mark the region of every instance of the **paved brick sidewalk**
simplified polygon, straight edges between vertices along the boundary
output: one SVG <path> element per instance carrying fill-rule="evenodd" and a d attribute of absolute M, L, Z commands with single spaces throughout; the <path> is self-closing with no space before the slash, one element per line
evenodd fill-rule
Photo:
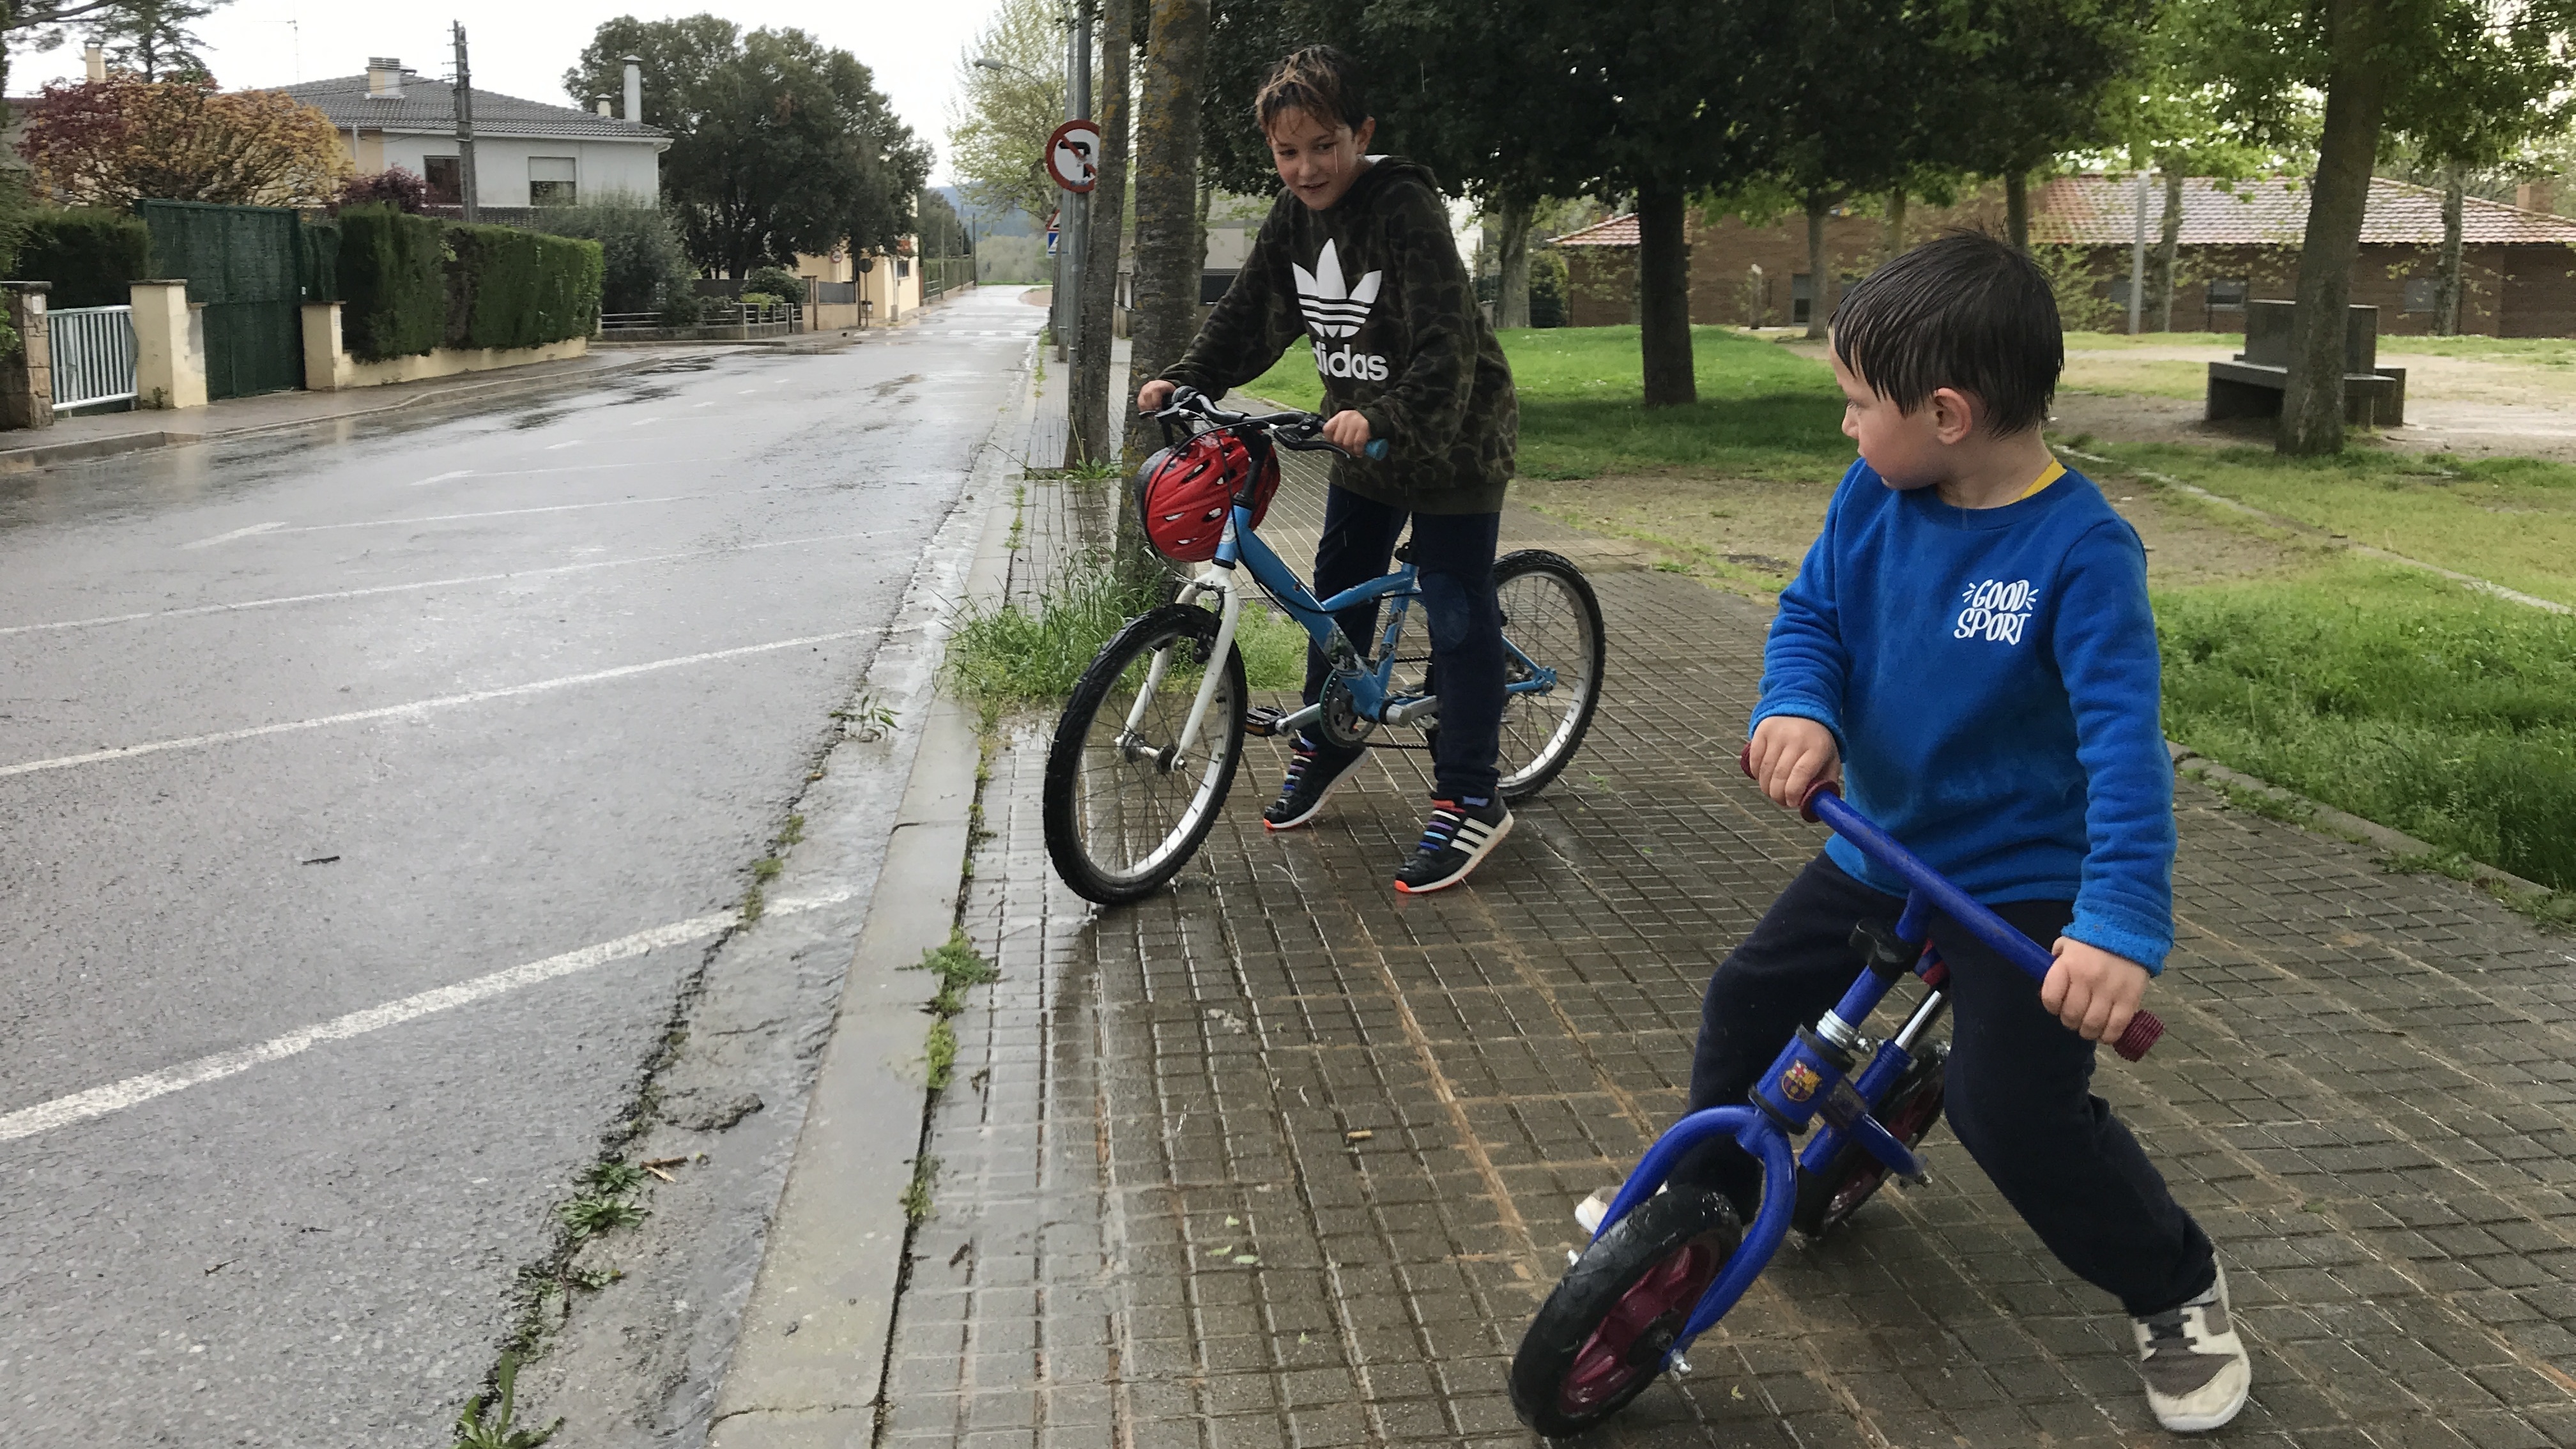
<path fill-rule="evenodd" d="M 995 757 L 967 923 L 1004 975 L 961 1019 L 957 1083 L 933 1108 L 936 1216 L 917 1234 L 895 1337 L 886 1437 L 896 1444 L 1175 1446 L 1530 1443 L 1502 1394 L 1507 1356 L 1577 1237 L 1571 1202 L 1620 1174 L 1681 1103 L 1700 988 L 1711 965 L 1821 841 L 1734 776 L 1767 610 L 1680 578 L 1632 569 L 1594 573 L 1612 629 L 1606 704 L 1584 753 L 1465 891 L 1401 900 L 1387 883 L 1425 803 L 1418 757 L 1384 751 L 1314 830 L 1273 840 L 1256 823 L 1283 752 L 1256 741 L 1218 831 L 1170 895 L 1098 917 L 1051 878 L 1037 816 L 1044 726 L 1025 722 Z M 2156 997 L 2172 1034 L 2142 1068 L 2105 1060 L 2101 1083 L 2219 1243 L 2256 1357 L 2257 1395 L 2224 1444 L 2572 1449 L 2576 1431 L 2576 942 L 2548 937 L 2452 882 L 2381 874 L 2363 851 L 2237 813 L 2184 787 L 2176 958 Z M 1788 1246 L 1748 1298 L 1692 1355 L 1699 1374 L 1656 1386 L 1599 1438 L 1618 1445 L 2091 1445 L 2169 1443 L 2146 1415 L 2115 1304 L 2057 1267 L 1944 1133 L 1933 1136 L 1931 1187 L 1884 1195 L 1823 1247 Z M 1268 532 L 1287 556 L 1309 552 L 1319 492 L 1296 476 Z M 1063 538 L 1062 489 L 1032 488 L 1031 544 Z M 1567 532 L 1515 512 L 1506 546 Z"/>

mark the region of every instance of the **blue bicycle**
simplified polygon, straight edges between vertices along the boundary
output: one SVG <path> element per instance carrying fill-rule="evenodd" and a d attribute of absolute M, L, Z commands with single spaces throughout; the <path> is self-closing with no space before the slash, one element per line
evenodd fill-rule
<path fill-rule="evenodd" d="M 1840 1001 L 1811 1030 L 1801 1030 L 1759 1080 L 1747 1105 L 1710 1108 L 1686 1117 L 1656 1140 L 1618 1191 L 1593 1238 L 1539 1310 L 1516 1353 L 1508 1382 L 1512 1403 L 1525 1424 L 1550 1437 L 1584 1433 L 1633 1400 L 1665 1370 L 1689 1371 L 1683 1351 L 1739 1301 L 1793 1227 L 1819 1237 L 1848 1217 L 1892 1173 L 1915 1183 L 1927 1180 L 1914 1150 L 1940 1116 L 1942 1049 L 1924 1040 L 1943 1013 L 1948 970 L 1928 932 L 1933 912 L 1942 913 L 2036 979 L 2047 976 L 2052 956 L 1925 864 L 1821 782 L 1807 793 L 1801 814 L 1825 824 L 1910 885 L 1894 929 L 1862 922 L 1851 939 L 1864 969 Z M 1665 1185 L 1675 1167 L 1701 1145 L 1729 1136 L 1762 1164 L 1762 1199 L 1749 1226 L 1719 1192 Z M 1860 1032 L 1895 983 L 1911 970 L 1928 991 L 1893 1038 L 1873 1043 Z M 2138 1061 L 2162 1034 L 2161 1022 L 2142 1010 L 2114 1045 L 2121 1057 Z M 1790 1144 L 1820 1118 L 1824 1121 L 1800 1154 Z"/>
<path fill-rule="evenodd" d="M 1323 419 L 1300 411 L 1257 416 L 1227 410 L 1183 387 L 1156 416 L 1168 430 L 1228 429 L 1254 459 L 1213 560 L 1181 586 L 1176 599 L 1129 622 L 1085 669 L 1062 715 L 1049 752 L 1042 796 L 1045 839 L 1057 871 L 1075 892 L 1102 905 L 1136 901 L 1170 882 L 1203 843 L 1230 788 L 1247 735 L 1286 736 L 1308 727 L 1337 746 L 1367 745 L 1381 727 L 1437 730 L 1438 697 L 1426 650 L 1402 652 L 1417 574 L 1400 547 L 1393 571 L 1320 602 L 1258 534 L 1254 489 L 1273 448 L 1340 452 L 1320 436 Z M 1524 800 L 1554 779 L 1581 745 L 1599 703 L 1606 638 L 1593 588 L 1571 561 L 1545 550 L 1521 550 L 1498 559 L 1494 572 L 1506 643 L 1506 701 L 1498 759 L 1504 799 Z M 1305 630 L 1333 668 L 1318 702 L 1292 711 L 1251 710 L 1236 632 L 1249 593 L 1249 581 Z M 1374 650 L 1364 654 L 1339 625 L 1338 612 L 1374 601 L 1386 604 Z M 1422 666 L 1420 676 L 1399 681 L 1399 666 Z"/>

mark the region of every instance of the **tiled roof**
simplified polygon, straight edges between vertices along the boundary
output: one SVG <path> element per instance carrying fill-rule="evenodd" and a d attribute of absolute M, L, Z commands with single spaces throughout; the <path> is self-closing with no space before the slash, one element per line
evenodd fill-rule
<path fill-rule="evenodd" d="M 454 134 L 454 87 L 444 81 L 405 71 L 401 79 L 402 96 L 395 98 L 369 96 L 366 74 L 303 83 L 277 88 L 298 100 L 322 110 L 336 126 L 433 134 Z M 475 88 L 472 94 L 475 130 L 479 136 L 659 142 L 669 134 L 661 129 L 576 108 L 539 103 Z"/>
<path fill-rule="evenodd" d="M 2190 177 L 2184 184 L 2180 241 L 2184 246 L 2298 246 L 2303 243 L 2310 187 L 2304 178 L 2275 178 L 2233 183 Z M 2134 178 L 2084 175 L 2054 178 L 2033 195 L 2033 240 L 2088 245 L 2130 245 L 2136 236 L 2137 190 Z M 2373 178 L 2360 238 L 2364 244 L 2437 245 L 2443 236 L 2440 191 L 2387 178 Z M 2471 197 L 2463 205 L 2463 240 L 2468 245 L 2576 243 L 2576 220 Z M 2160 233 L 2164 192 L 2160 181 L 2149 180 L 2146 230 L 2151 244 Z"/>
<path fill-rule="evenodd" d="M 1635 247 L 1640 241 L 1637 221 L 1633 213 L 1620 215 L 1552 239 L 1552 244 L 1562 246 L 1601 247 Z"/>

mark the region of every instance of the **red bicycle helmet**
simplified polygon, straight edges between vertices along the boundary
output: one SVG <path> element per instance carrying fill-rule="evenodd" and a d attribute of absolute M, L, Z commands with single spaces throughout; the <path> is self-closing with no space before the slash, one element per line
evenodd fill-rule
<path fill-rule="evenodd" d="M 1178 563 L 1204 563 L 1215 556 L 1233 500 L 1253 466 L 1251 452 L 1233 432 L 1219 429 L 1198 433 L 1181 444 L 1157 452 L 1145 463 L 1139 497 L 1143 524 L 1149 540 L 1164 557 Z M 1252 505 L 1255 526 L 1262 520 L 1281 479 L 1276 456 L 1264 451 Z"/>

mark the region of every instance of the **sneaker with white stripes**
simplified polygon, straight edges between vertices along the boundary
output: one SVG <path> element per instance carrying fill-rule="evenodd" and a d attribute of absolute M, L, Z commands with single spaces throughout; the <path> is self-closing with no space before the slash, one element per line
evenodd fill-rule
<path fill-rule="evenodd" d="M 1394 885 L 1399 892 L 1414 894 L 1440 890 L 1461 882 L 1509 833 L 1513 817 L 1499 798 L 1492 798 L 1477 806 L 1451 800 L 1437 800 L 1411 859 L 1399 872 Z"/>
<path fill-rule="evenodd" d="M 2132 1320 L 2142 1377 L 2153 1414 L 2167 1430 L 2180 1433 L 2209 1431 L 2228 1424 L 2246 1404 L 2250 1393 L 2250 1358 L 2231 1320 L 2223 1268 L 2209 1291 L 2169 1312 Z"/>

